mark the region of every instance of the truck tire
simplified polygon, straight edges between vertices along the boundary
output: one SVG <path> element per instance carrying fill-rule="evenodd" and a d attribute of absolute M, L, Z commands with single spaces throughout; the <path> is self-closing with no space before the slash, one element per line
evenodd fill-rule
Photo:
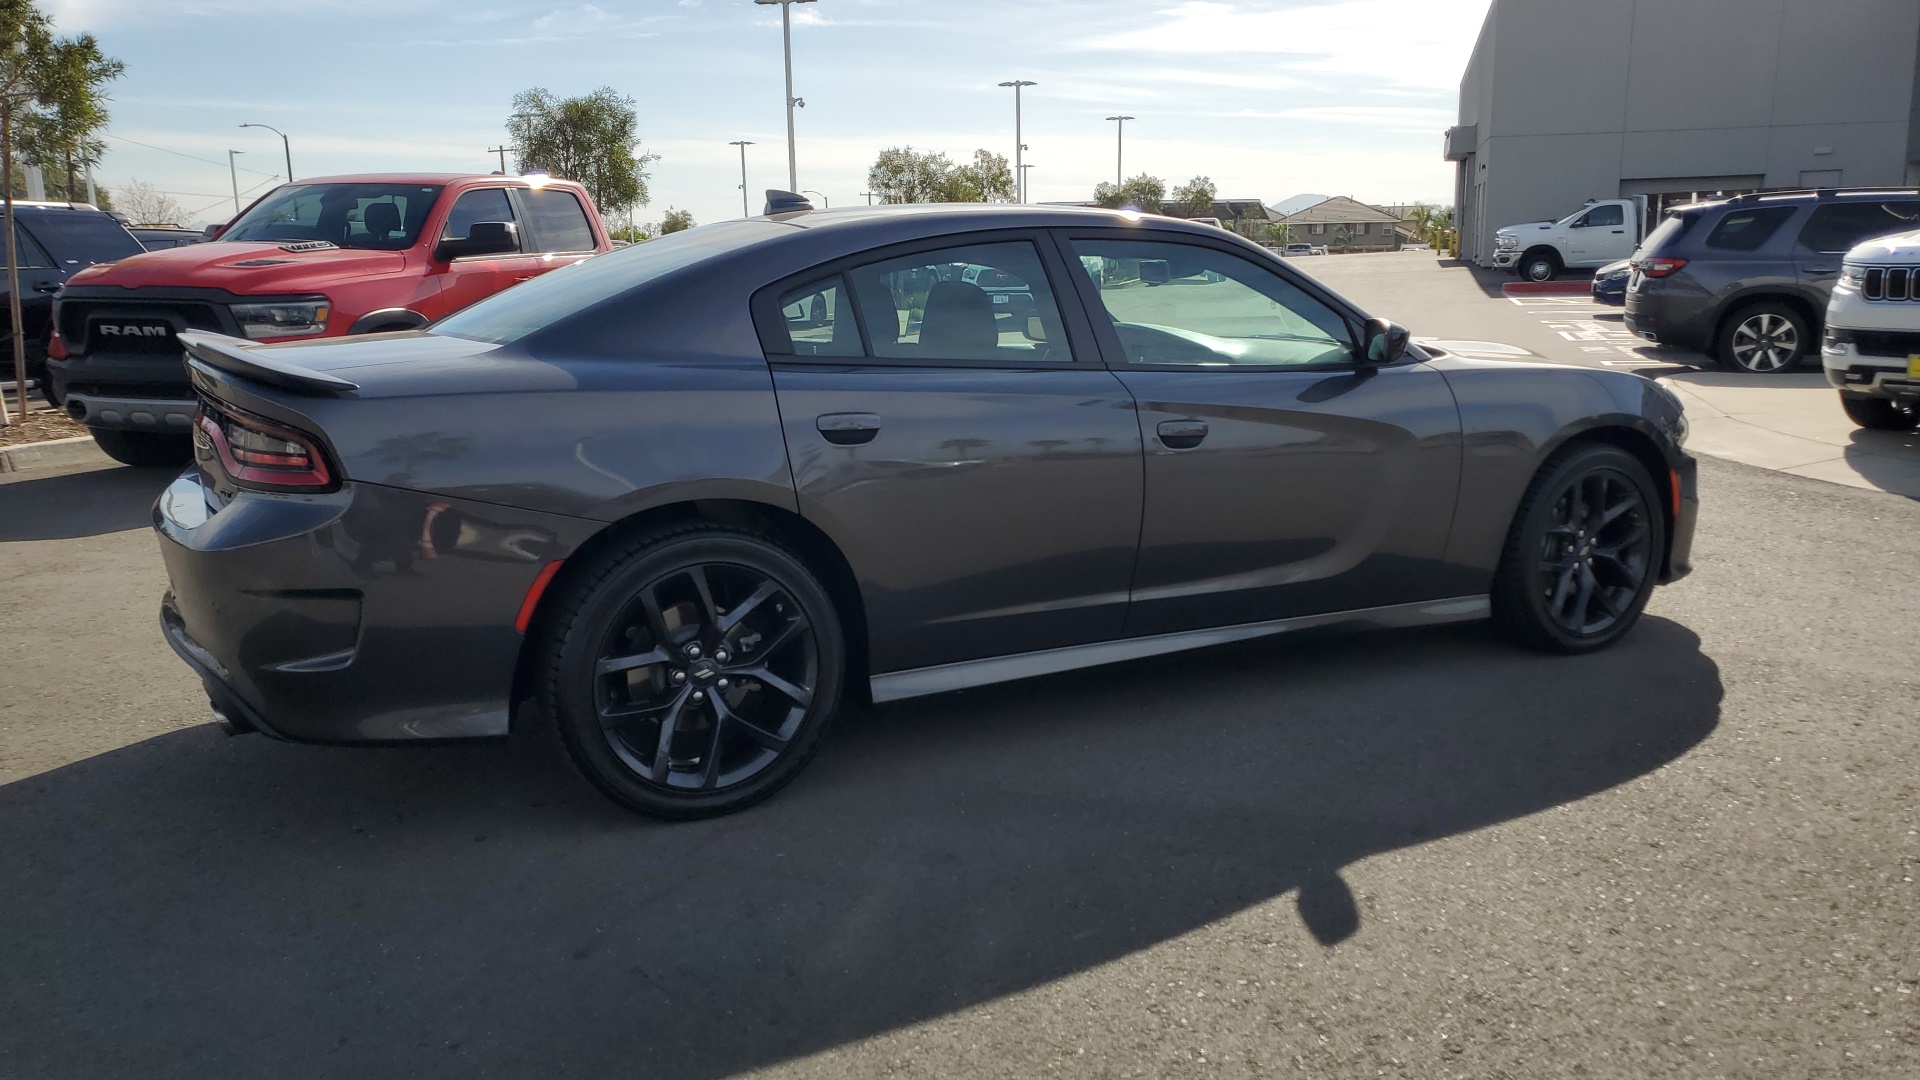
<path fill-rule="evenodd" d="M 1553 280 L 1563 268 L 1558 257 L 1551 249 L 1542 248 L 1529 251 L 1520 261 L 1517 268 L 1521 277 L 1532 282 L 1545 282 Z"/>
<path fill-rule="evenodd" d="M 116 461 L 131 466 L 147 468 L 178 468 L 192 460 L 192 444 L 189 436 L 89 427 L 90 433 L 101 450 Z"/>
<path fill-rule="evenodd" d="M 1843 393 L 1839 394 L 1842 407 L 1848 417 L 1859 427 L 1870 430 L 1907 431 L 1920 424 L 1920 408 L 1886 399 Z"/>

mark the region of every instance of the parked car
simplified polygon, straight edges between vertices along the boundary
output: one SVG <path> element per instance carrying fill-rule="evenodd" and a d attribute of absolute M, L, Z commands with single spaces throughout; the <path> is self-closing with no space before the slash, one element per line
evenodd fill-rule
<path fill-rule="evenodd" d="M 129 232 L 149 251 L 182 246 L 202 242 L 205 237 L 201 232 L 175 225 L 157 224 L 133 224 L 127 226 Z"/>
<path fill-rule="evenodd" d="M 1330 249 L 1324 245 L 1311 245 L 1309 252 L 1310 255 L 1321 256 L 1326 256 L 1330 254 Z"/>
<path fill-rule="evenodd" d="M 1630 260 L 1623 259 L 1606 265 L 1595 272 L 1590 287 L 1591 298 L 1597 303 L 1613 306 L 1624 306 L 1627 287 L 1632 273 L 1632 265 Z"/>
<path fill-rule="evenodd" d="M 1592 202 L 1558 221 L 1543 221 L 1503 227 L 1495 232 L 1494 267 L 1515 269 L 1525 280 L 1547 282 L 1568 269 L 1593 269 L 1631 256 L 1640 241 L 1647 208 L 1644 197 Z"/>
<path fill-rule="evenodd" d="M 1884 237 L 1858 245 L 1847 254 L 1826 311 L 1822 364 L 1829 382 L 1838 390 L 1843 411 L 1859 426 L 1869 429 L 1903 431 L 1920 425 L 1920 230 Z"/>
<path fill-rule="evenodd" d="M 1282 255 L 1286 257 L 1305 257 L 1320 254 L 1312 245 L 1304 243 L 1288 243 L 1282 250 Z"/>
<path fill-rule="evenodd" d="M 1645 338 L 1705 354 L 1729 369 L 1754 374 L 1789 372 L 1813 356 L 1826 308 L 1845 253 L 1865 240 L 1920 227 L 1920 191 L 1826 191 L 1749 195 L 1671 209 L 1633 258 L 1634 271 L 1626 298 L 1626 327 Z"/>
<path fill-rule="evenodd" d="M 140 245 L 113 216 L 86 203 L 23 201 L 14 202 L 23 336 L 25 340 L 28 378 L 41 384 L 41 392 L 53 401 L 46 384 L 45 368 L 55 295 L 70 276 L 95 264 L 112 262 L 143 251 Z M 0 335 L 11 331 L 6 281 L 0 273 Z M 11 354 L 0 348 L 0 378 L 13 379 Z"/>
<path fill-rule="evenodd" d="M 1632 627 L 1654 585 L 1687 573 L 1696 506 L 1681 405 L 1658 383 L 1621 371 L 1469 360 L 1428 352 L 1251 242 L 1205 225 L 1091 209 L 979 205 L 857 208 L 720 222 L 623 250 L 488 299 L 419 333 L 267 346 L 194 330 L 180 334 L 203 402 L 192 466 L 159 499 L 155 524 L 172 586 L 161 613 L 165 635 L 231 726 L 306 742 L 399 743 L 506 735 L 518 701 L 531 697 L 553 720 L 576 765 L 610 798 L 641 812 L 685 819 L 732 811 L 767 796 L 803 767 L 843 699 L 894 700 L 1332 624 L 1411 625 L 1491 618 L 1520 643 L 1575 654 L 1611 645 Z M 1036 309 L 1023 326 L 1002 326 L 974 268 L 1023 281 Z M 1176 287 L 1142 289 L 1134 267 L 1162 263 Z"/>
<path fill-rule="evenodd" d="M 607 233 L 583 186 L 569 181 L 496 175 L 400 174 L 317 178 L 275 188 L 218 233 L 217 241 L 150 252 L 77 275 L 62 292 L 48 366 L 55 392 L 71 416 L 87 425 L 104 452 L 129 465 L 178 464 L 191 456 L 190 433 L 197 404 L 176 337 L 190 328 L 261 341 L 297 340 L 414 329 L 519 282 L 611 249 Z"/>

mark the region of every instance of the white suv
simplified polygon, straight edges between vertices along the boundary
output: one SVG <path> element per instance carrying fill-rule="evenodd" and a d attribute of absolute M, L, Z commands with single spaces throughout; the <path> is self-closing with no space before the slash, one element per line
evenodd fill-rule
<path fill-rule="evenodd" d="M 1861 427 L 1880 430 L 1908 430 L 1920 423 L 1920 230 L 1881 237 L 1855 246 L 1846 256 L 1827 311 L 1821 361 L 1829 382 L 1840 391 L 1841 404 L 1849 417 Z"/>

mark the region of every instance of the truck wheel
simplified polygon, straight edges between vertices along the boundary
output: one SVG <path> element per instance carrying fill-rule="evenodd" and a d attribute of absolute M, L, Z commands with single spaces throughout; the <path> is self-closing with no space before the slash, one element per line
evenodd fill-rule
<path fill-rule="evenodd" d="M 1905 431 L 1912 429 L 1920 422 L 1920 408 L 1886 399 L 1840 393 L 1840 400 L 1846 415 L 1859 427 L 1870 430 Z"/>
<path fill-rule="evenodd" d="M 1805 318 L 1793 308 L 1780 302 L 1763 302 L 1741 309 L 1723 323 L 1717 344 L 1717 355 L 1722 364 L 1732 369 L 1751 374 L 1779 374 L 1791 371 L 1805 358 L 1813 342 L 1812 332 Z"/>
<path fill-rule="evenodd" d="M 1549 282 L 1559 273 L 1561 268 L 1557 256 L 1550 251 L 1529 252 L 1518 265 L 1521 277 L 1533 282 Z"/>
<path fill-rule="evenodd" d="M 192 446 L 190 437 L 95 427 L 90 427 L 89 431 L 100 449 L 113 459 L 127 465 L 146 468 L 177 468 L 192 460 Z"/>

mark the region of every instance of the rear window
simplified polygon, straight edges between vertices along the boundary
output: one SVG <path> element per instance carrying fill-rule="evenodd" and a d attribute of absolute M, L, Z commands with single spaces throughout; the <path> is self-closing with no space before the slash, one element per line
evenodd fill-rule
<path fill-rule="evenodd" d="M 1814 211 L 1800 235 L 1799 242 L 1803 247 L 1822 253 L 1844 253 L 1861 242 L 1880 236 L 1913 229 L 1920 224 L 1920 201 L 1852 201 L 1821 206 Z"/>
<path fill-rule="evenodd" d="M 1647 236 L 1635 253 L 1634 258 L 1649 257 L 1658 253 L 1663 247 L 1677 242 L 1689 232 L 1699 215 L 1695 213 L 1669 213 L 1655 230 Z"/>
<path fill-rule="evenodd" d="M 78 210 L 72 211 L 53 210 L 20 216 L 28 231 L 43 240 L 60 266 L 71 268 L 112 261 L 143 252 L 144 248 L 119 222 L 104 212 Z"/>
<path fill-rule="evenodd" d="M 1705 243 L 1710 248 L 1743 252 L 1753 252 L 1764 246 L 1795 213 L 1795 207 L 1786 206 L 1738 210 L 1726 214 L 1707 237 Z"/>
<path fill-rule="evenodd" d="M 594 250 L 596 243 L 585 212 L 575 195 L 563 189 L 543 189 L 523 191 L 539 249 L 548 252 L 573 252 Z"/>
<path fill-rule="evenodd" d="M 766 236 L 770 227 L 763 221 L 739 220 L 697 227 L 595 257 L 552 271 L 481 301 L 435 324 L 432 332 L 498 344 L 512 343 L 634 288 L 750 242 L 754 236 Z"/>

